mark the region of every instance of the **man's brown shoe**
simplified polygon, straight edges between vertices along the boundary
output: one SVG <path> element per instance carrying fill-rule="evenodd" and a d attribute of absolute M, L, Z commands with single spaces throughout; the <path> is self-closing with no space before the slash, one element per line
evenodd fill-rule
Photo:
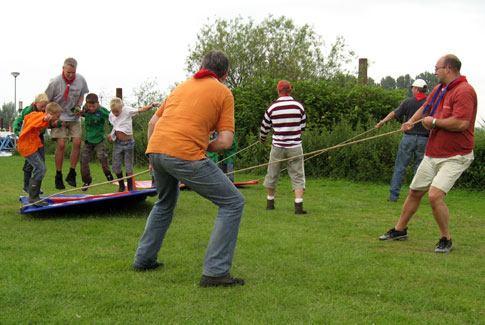
<path fill-rule="evenodd" d="M 301 203 L 297 203 L 293 204 L 295 205 L 295 214 L 299 214 L 297 215 L 303 214 L 307 214 L 307 211 L 303 210 L 303 202 L 299 202 Z"/>
<path fill-rule="evenodd" d="M 268 198 L 267 203 L 266 211 L 267 210 L 274 210 L 275 208 L 275 203 L 273 198 L 273 200 L 269 200 Z"/>
<path fill-rule="evenodd" d="M 213 277 L 202 275 L 199 285 L 202 287 L 211 287 L 224 286 L 224 287 L 241 285 L 241 286 L 245 284 L 244 280 L 240 278 L 233 278 L 230 274 L 226 274 L 228 275 L 217 277 Z"/>

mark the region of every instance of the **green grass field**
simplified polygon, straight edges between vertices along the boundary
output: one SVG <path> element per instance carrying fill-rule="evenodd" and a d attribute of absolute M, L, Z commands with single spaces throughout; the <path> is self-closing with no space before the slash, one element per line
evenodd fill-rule
<path fill-rule="evenodd" d="M 182 191 L 173 222 L 159 256 L 165 267 L 155 271 L 141 273 L 130 270 L 133 256 L 154 198 L 132 209 L 98 213 L 70 214 L 39 218 L 19 214 L 18 196 L 22 185 L 22 159 L 18 157 L 0 158 L 0 178 L 3 189 L 0 199 L 0 323 L 214 323 L 218 324 L 247 323 L 485 323 L 485 307 L 485 193 L 452 190 L 447 199 L 451 214 L 451 228 L 455 249 L 450 255 L 438 255 L 433 252 L 439 233 L 426 200 L 410 225 L 408 242 L 378 242 L 377 237 L 393 225 L 400 211 L 402 199 L 397 204 L 387 203 L 388 187 L 384 184 L 357 183 L 324 179 L 308 179 L 304 206 L 310 213 L 304 217 L 296 217 L 293 213 L 292 195 L 288 179 L 284 178 L 280 184 L 275 211 L 265 211 L 265 192 L 260 185 L 242 189 L 246 202 L 232 273 L 245 279 L 247 285 L 236 288 L 198 288 L 203 258 L 215 216 L 216 208 L 193 192 Z M 53 157 L 48 156 L 48 171 L 43 187 L 48 194 L 55 193 Z M 93 162 L 92 167 L 96 182 L 104 181 L 99 166 Z M 90 192 L 108 192 L 117 189 L 109 185 Z M 249 175 L 235 175 L 241 180 L 256 178 Z"/>

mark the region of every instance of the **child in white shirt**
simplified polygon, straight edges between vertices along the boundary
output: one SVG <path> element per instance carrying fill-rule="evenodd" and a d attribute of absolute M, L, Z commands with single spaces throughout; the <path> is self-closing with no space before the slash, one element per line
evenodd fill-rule
<path fill-rule="evenodd" d="M 122 162 L 124 161 L 126 173 L 126 176 L 133 175 L 134 149 L 135 141 L 133 137 L 132 117 L 141 112 L 147 111 L 154 107 L 159 106 L 159 104 L 155 103 L 139 108 L 124 106 L 123 101 L 119 98 L 113 98 L 110 103 L 111 112 L 109 115 L 109 121 L 113 126 L 112 131 L 108 138 L 109 141 L 114 142 L 112 168 L 117 177 L 118 178 L 122 178 Z M 133 178 L 127 179 L 128 190 L 131 191 L 134 189 L 133 184 Z M 125 185 L 123 180 L 119 180 L 119 192 L 125 192 Z"/>

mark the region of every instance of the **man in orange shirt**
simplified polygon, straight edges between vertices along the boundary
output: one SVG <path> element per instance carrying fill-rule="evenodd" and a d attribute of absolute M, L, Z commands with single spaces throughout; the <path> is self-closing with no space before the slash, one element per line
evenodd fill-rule
<path fill-rule="evenodd" d="M 46 112 L 39 111 L 33 112 L 25 116 L 21 132 L 17 144 L 18 153 L 23 156 L 33 168 L 32 177 L 29 182 L 28 192 L 29 196 L 29 203 L 33 203 L 40 200 L 39 196 L 42 180 L 45 175 L 46 170 L 45 163 L 39 150 L 43 147 L 40 137 L 41 131 L 50 125 L 55 125 L 60 116 L 62 109 L 57 103 L 53 102 L 46 105 Z M 47 205 L 47 203 L 43 201 L 36 204 L 37 206 Z"/>
<path fill-rule="evenodd" d="M 206 253 L 202 277 L 199 285 L 203 287 L 244 285 L 244 280 L 232 277 L 229 273 L 231 266 L 244 204 L 244 198 L 225 174 L 205 155 L 205 151 L 214 152 L 231 148 L 234 135 L 234 99 L 232 93 L 222 82 L 226 79 L 229 65 L 227 57 L 221 51 L 211 51 L 203 58 L 201 69 L 194 76 L 175 88 L 149 122 L 148 131 L 148 144 L 146 152 L 149 156 L 157 188 L 158 198 L 149 216 L 135 256 L 134 269 L 140 271 L 154 269 L 162 265 L 157 260 L 157 256 L 172 219 L 179 192 L 179 180 L 187 185 L 193 190 L 219 207 L 218 214 Z M 209 134 L 215 130 L 219 136 L 209 143 Z"/>

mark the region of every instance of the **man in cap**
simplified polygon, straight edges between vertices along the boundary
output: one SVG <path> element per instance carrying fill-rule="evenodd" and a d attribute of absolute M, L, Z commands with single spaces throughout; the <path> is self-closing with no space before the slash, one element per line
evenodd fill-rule
<path fill-rule="evenodd" d="M 267 173 L 264 181 L 264 185 L 267 191 L 267 209 L 272 211 L 275 207 L 274 203 L 276 186 L 279 176 L 282 163 L 277 161 L 295 157 L 287 161 L 287 167 L 295 197 L 295 214 L 299 215 L 307 213 L 303 208 L 303 196 L 305 188 L 305 178 L 302 143 L 301 136 L 306 124 L 306 115 L 303 105 L 295 100 L 291 97 L 292 87 L 288 81 L 284 80 L 280 80 L 277 85 L 278 97 L 265 112 L 261 125 L 260 132 L 260 140 L 264 142 L 270 130 L 273 129 L 272 141 L 272 145 Z"/>
<path fill-rule="evenodd" d="M 410 130 L 405 132 L 400 143 L 394 166 L 394 170 L 390 185 L 390 195 L 388 201 L 395 202 L 398 200 L 403 179 L 406 173 L 407 166 L 414 160 L 414 174 L 423 158 L 429 133 L 419 122 Z M 412 96 L 404 100 L 397 109 L 393 110 L 383 119 L 377 123 L 375 127 L 379 128 L 386 122 L 395 118 L 402 123 L 407 122 L 422 105 L 426 99 L 427 83 L 421 79 L 416 79 L 412 85 Z"/>

